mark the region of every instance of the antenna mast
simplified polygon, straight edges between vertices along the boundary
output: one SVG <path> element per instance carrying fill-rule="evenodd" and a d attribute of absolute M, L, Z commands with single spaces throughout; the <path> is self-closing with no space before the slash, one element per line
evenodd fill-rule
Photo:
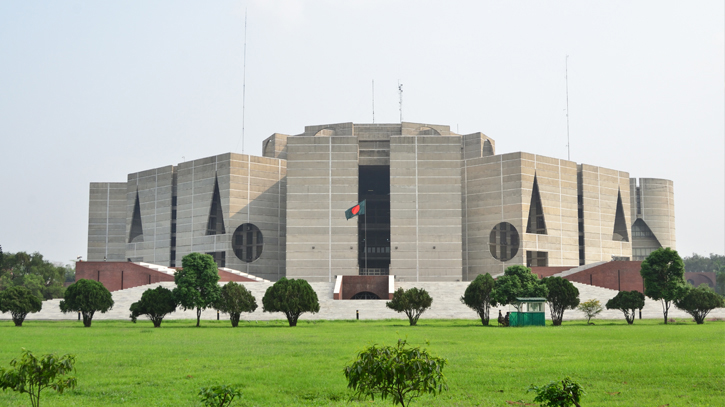
<path fill-rule="evenodd" d="M 246 82 L 246 48 L 247 40 L 246 42 L 247 32 L 247 10 L 245 7 L 245 16 L 244 35 L 243 68 L 243 104 L 242 127 L 242 154 L 244 154 L 245 140 L 245 104 Z"/>
<path fill-rule="evenodd" d="M 401 124 L 403 121 L 403 111 L 402 107 L 403 103 L 403 86 L 398 80 L 399 100 L 400 120 Z"/>
<path fill-rule="evenodd" d="M 374 100 L 374 78 L 372 81 L 372 122 L 374 125 L 375 121 L 375 117 Z"/>
<path fill-rule="evenodd" d="M 570 154 L 569 121 L 569 111 L 568 88 L 568 55 L 566 55 L 565 62 L 565 67 L 566 89 L 566 108 L 567 130 L 567 158 L 570 162 Z"/>

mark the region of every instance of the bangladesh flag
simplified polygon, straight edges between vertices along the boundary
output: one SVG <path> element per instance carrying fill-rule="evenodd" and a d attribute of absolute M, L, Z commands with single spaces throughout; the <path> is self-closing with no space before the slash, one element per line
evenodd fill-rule
<path fill-rule="evenodd" d="M 348 220 L 353 217 L 360 215 L 364 215 L 365 213 L 366 202 L 364 199 L 363 201 L 352 207 L 347 210 L 346 209 L 345 215 L 347 220 Z"/>

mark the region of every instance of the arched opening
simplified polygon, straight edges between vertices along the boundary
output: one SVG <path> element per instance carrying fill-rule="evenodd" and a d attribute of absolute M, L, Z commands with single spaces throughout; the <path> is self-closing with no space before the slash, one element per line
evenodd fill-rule
<path fill-rule="evenodd" d="M 356 294 L 349 299 L 354 300 L 379 300 L 380 298 L 379 296 L 371 292 L 365 291 Z"/>

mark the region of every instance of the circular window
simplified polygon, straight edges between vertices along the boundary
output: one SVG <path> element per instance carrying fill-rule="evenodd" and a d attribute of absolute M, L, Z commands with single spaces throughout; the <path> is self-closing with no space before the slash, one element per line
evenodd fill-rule
<path fill-rule="evenodd" d="M 515 256 L 519 248 L 519 235 L 516 229 L 512 224 L 505 222 L 501 222 L 492 229 L 489 240 L 490 250 L 493 257 L 503 262 L 510 260 Z"/>
<path fill-rule="evenodd" d="M 259 258 L 263 249 L 263 236 L 258 227 L 250 223 L 246 223 L 239 226 L 234 232 L 232 239 L 232 247 L 235 254 L 239 259 L 245 262 L 252 262 Z"/>

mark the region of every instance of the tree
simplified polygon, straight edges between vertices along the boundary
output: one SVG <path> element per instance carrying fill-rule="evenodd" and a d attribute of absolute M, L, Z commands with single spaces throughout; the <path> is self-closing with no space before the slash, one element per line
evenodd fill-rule
<path fill-rule="evenodd" d="M 698 288 L 688 288 L 687 293 L 681 299 L 675 300 L 676 307 L 690 314 L 695 320 L 697 324 L 703 324 L 706 317 L 709 312 L 716 308 L 721 308 L 725 307 L 725 300 L 705 284 L 701 284 Z"/>
<path fill-rule="evenodd" d="M 264 312 L 283 312 L 287 318 L 290 327 L 296 326 L 299 316 L 306 312 L 318 313 L 320 308 L 317 295 L 307 281 L 302 279 L 287 279 L 283 277 L 266 290 L 266 292 L 262 300 Z"/>
<path fill-rule="evenodd" d="M 469 285 L 466 289 L 464 294 L 460 299 L 462 303 L 475 311 L 479 316 L 483 325 L 485 326 L 489 325 L 489 314 L 493 292 L 495 285 L 495 281 L 488 272 L 484 275 L 479 274 Z"/>
<path fill-rule="evenodd" d="M 162 286 L 152 289 L 147 289 L 142 295 L 140 301 L 133 303 L 130 307 L 131 314 L 130 317 L 135 324 L 138 317 L 145 314 L 153 323 L 156 328 L 160 327 L 162 321 L 166 314 L 175 312 L 177 304 L 172 291 Z"/>
<path fill-rule="evenodd" d="M 445 359 L 432 356 L 424 349 L 416 348 L 406 348 L 407 340 L 398 339 L 397 346 L 381 346 L 373 345 L 358 353 L 357 359 L 350 366 L 346 366 L 343 372 L 348 382 L 348 388 L 353 390 L 357 398 L 370 396 L 373 400 L 378 393 L 383 400 L 391 397 L 394 405 L 399 404 L 404 407 L 414 399 L 424 394 L 430 394 L 435 396 L 448 389 L 445 376 L 442 371 L 447 363 Z"/>
<path fill-rule="evenodd" d="M 85 327 L 90 327 L 94 313 L 98 311 L 105 313 L 113 307 L 114 303 L 111 293 L 99 282 L 92 280 L 81 279 L 67 288 L 64 295 L 64 300 L 60 300 L 60 309 L 63 313 L 74 312 L 81 312 L 83 319 L 83 323 Z"/>
<path fill-rule="evenodd" d="M 667 248 L 659 248 L 651 253 L 641 264 L 641 268 L 640 273 L 644 282 L 644 294 L 652 299 L 661 301 L 663 310 L 665 324 L 668 324 L 668 312 L 673 302 L 683 297 L 687 291 L 687 287 L 684 278 L 684 264 L 677 251 Z"/>
<path fill-rule="evenodd" d="M 633 324 L 636 310 L 644 307 L 645 301 L 645 296 L 641 293 L 635 290 L 633 291 L 621 291 L 606 303 L 606 309 L 617 309 L 622 311 L 628 324 Z"/>
<path fill-rule="evenodd" d="M 541 404 L 547 407 L 568 407 L 573 406 L 580 407 L 581 398 L 587 394 L 582 387 L 577 383 L 567 377 L 560 382 L 551 382 L 547 385 L 540 388 L 536 386 L 532 385 L 528 391 L 534 391 L 538 394 L 533 401 Z"/>
<path fill-rule="evenodd" d="M 219 277 L 216 263 L 211 255 L 198 253 L 191 253 L 183 257 L 182 262 L 182 270 L 178 270 L 175 274 L 174 279 L 177 286 L 173 291 L 174 296 L 177 302 L 184 310 L 191 309 L 196 309 L 197 317 L 196 327 L 200 327 L 200 318 L 202 310 L 211 307 L 213 303 L 217 300 L 220 294 L 220 288 L 218 284 Z"/>
<path fill-rule="evenodd" d="M 549 277 L 542 280 L 548 291 L 546 298 L 551 312 L 553 325 L 560 326 L 563 319 L 563 314 L 566 309 L 575 309 L 579 304 L 579 290 L 569 281 L 560 277 Z"/>
<path fill-rule="evenodd" d="M 603 308 L 599 300 L 593 299 L 592 300 L 586 301 L 580 304 L 577 309 L 585 314 L 587 318 L 587 324 L 590 324 L 590 320 L 597 315 L 603 311 Z"/>
<path fill-rule="evenodd" d="M 230 405 L 236 397 L 241 397 L 241 391 L 236 387 L 225 385 L 217 385 L 215 386 L 206 387 L 200 389 L 199 395 L 204 406 L 211 407 L 225 407 Z"/>
<path fill-rule="evenodd" d="M 32 313 L 39 312 L 42 308 L 42 300 L 25 287 L 18 286 L 14 286 L 0 292 L 0 312 L 10 312 L 15 326 L 21 326 L 28 313 Z"/>
<path fill-rule="evenodd" d="M 20 360 L 14 359 L 10 362 L 11 368 L 7 369 L 0 369 L 0 387 L 4 390 L 9 389 L 21 393 L 29 393 L 32 407 L 40 407 L 40 394 L 43 389 L 50 388 L 61 394 L 67 389 L 73 389 L 77 384 L 77 379 L 73 377 L 62 377 L 74 370 L 75 356 L 67 354 L 59 357 L 55 354 L 47 354 L 38 359 L 28 350 L 24 349 Z"/>
<path fill-rule="evenodd" d="M 248 291 L 244 285 L 233 282 L 229 282 L 221 288 L 221 293 L 219 298 L 213 307 L 217 310 L 229 314 L 232 326 L 237 327 L 239 323 L 241 312 L 254 312 L 257 308 L 257 304 L 253 295 Z"/>
<path fill-rule="evenodd" d="M 540 281 L 536 275 L 531 272 L 531 269 L 521 265 L 513 265 L 505 269 L 504 275 L 497 278 L 495 286 L 495 293 L 492 303 L 504 305 L 509 304 L 513 305 L 519 312 L 521 305 L 515 298 L 524 298 L 541 297 L 546 298 L 548 293 L 548 288 Z"/>
<path fill-rule="evenodd" d="M 386 303 L 386 307 L 398 312 L 404 312 L 409 319 L 410 326 L 415 326 L 419 318 L 432 304 L 432 299 L 426 290 L 414 287 L 406 291 L 405 289 L 399 287 L 394 293 L 392 300 Z"/>
<path fill-rule="evenodd" d="M 22 286 L 31 290 L 33 294 L 44 299 L 62 298 L 65 289 L 64 285 L 67 268 L 64 266 L 54 264 L 44 259 L 40 253 L 29 254 L 24 252 L 19 252 L 15 253 L 5 253 L 3 256 L 3 263 L 0 269 L 0 285 L 3 289 L 13 286 Z"/>

